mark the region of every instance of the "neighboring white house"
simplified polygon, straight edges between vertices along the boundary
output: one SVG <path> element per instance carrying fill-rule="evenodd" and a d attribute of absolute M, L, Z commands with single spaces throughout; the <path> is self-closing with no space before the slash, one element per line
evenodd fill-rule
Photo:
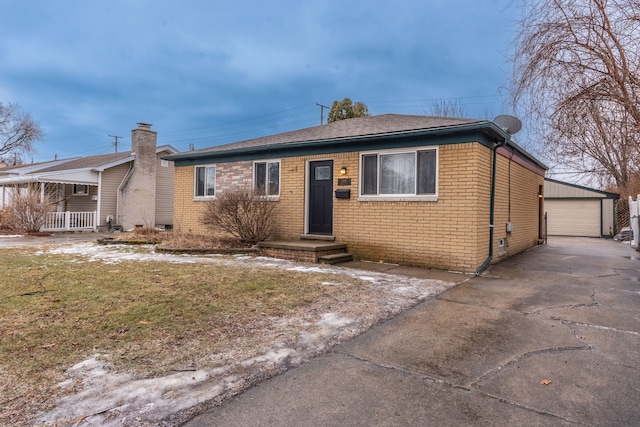
<path fill-rule="evenodd" d="M 593 237 L 613 237 L 617 232 L 615 209 L 616 201 L 620 198 L 617 194 L 545 178 L 544 197 L 544 209 L 547 215 L 547 235 Z"/>
<path fill-rule="evenodd" d="M 151 130 L 149 124 L 139 123 L 137 129 L 132 130 L 132 150 L 118 153 L 58 160 L 34 164 L 13 166 L 0 169 L 0 199 L 3 206 L 10 202 L 11 196 L 17 187 L 33 184 L 37 185 L 44 197 L 48 195 L 57 208 L 49 216 L 45 229 L 50 231 L 88 229 L 106 229 L 113 226 L 119 226 L 125 230 L 142 226 L 171 227 L 173 223 L 173 203 L 174 171 L 173 162 L 161 160 L 162 156 L 178 153 L 176 149 L 168 145 L 157 147 L 157 133 Z"/>

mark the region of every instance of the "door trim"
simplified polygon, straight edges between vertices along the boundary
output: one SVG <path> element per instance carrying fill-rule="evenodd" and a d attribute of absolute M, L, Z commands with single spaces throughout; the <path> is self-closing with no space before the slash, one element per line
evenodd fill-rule
<path fill-rule="evenodd" d="M 306 235 L 310 234 L 309 231 L 310 191 L 310 163 L 314 162 L 331 161 L 333 164 L 333 170 L 335 167 L 335 158 L 315 158 L 313 159 L 307 159 L 305 162 L 305 166 L 304 199 L 304 234 Z M 332 176 L 332 188 L 334 187 L 335 173 L 334 169 Z M 331 235 L 333 235 L 333 225 L 332 226 L 332 231 Z M 333 210 L 332 214 L 336 212 Z M 333 224 L 333 218 L 331 223 Z"/>

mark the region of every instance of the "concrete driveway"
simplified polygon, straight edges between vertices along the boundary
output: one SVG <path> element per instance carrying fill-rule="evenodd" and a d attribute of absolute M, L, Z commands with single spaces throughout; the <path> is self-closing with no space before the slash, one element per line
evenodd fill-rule
<path fill-rule="evenodd" d="M 330 353 L 263 383 L 189 422 L 187 426 L 476 426 L 553 425 L 640 426 L 640 255 L 623 243 L 598 239 L 554 238 L 547 245 L 538 247 L 493 266 L 481 277 L 475 277 L 348 342 L 333 349 Z"/>

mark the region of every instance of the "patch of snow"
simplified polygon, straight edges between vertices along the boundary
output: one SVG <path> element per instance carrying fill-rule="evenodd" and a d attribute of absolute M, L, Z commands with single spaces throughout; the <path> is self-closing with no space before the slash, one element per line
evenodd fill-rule
<path fill-rule="evenodd" d="M 338 329 L 350 324 L 353 323 L 353 319 L 346 318 L 341 316 L 336 313 L 327 313 L 322 314 L 321 319 L 317 324 L 322 325 L 330 329 Z"/>
<path fill-rule="evenodd" d="M 41 416 L 37 422 L 55 425 L 72 420 L 82 419 L 82 425 L 95 426 L 123 426 L 164 424 L 168 417 L 206 402 L 231 396 L 252 385 L 259 379 L 274 375 L 318 355 L 333 345 L 362 333 L 382 318 L 402 311 L 454 285 L 443 281 L 412 278 L 404 276 L 328 266 L 313 266 L 268 257 L 203 255 L 156 253 L 149 247 L 143 250 L 124 245 L 99 246 L 93 243 L 77 243 L 69 245 L 49 248 L 46 253 L 74 255 L 78 256 L 77 262 L 99 262 L 114 264 L 124 261 L 153 261 L 177 263 L 214 263 L 228 265 L 242 265 L 284 269 L 291 271 L 344 275 L 365 281 L 370 298 L 359 301 L 346 301 L 327 312 L 295 317 L 273 318 L 273 327 L 284 331 L 256 355 L 243 360 L 220 358 L 231 361 L 222 366 L 202 368 L 193 371 L 175 372 L 156 378 L 134 378 L 130 375 L 112 371 L 108 355 L 97 354 L 67 370 L 68 379 L 57 385 L 64 388 L 80 383 L 83 390 L 60 399 L 56 408 Z M 340 286 L 345 284 L 338 280 L 321 283 L 326 286 Z"/>

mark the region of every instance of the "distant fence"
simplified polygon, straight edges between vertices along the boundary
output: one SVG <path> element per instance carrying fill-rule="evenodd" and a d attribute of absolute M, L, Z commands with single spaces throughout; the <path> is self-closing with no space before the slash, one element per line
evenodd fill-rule
<path fill-rule="evenodd" d="M 97 216 L 95 211 L 91 212 L 73 212 L 68 211 L 64 212 L 54 212 L 48 213 L 45 222 L 44 231 L 63 231 L 97 229 L 96 218 Z"/>

